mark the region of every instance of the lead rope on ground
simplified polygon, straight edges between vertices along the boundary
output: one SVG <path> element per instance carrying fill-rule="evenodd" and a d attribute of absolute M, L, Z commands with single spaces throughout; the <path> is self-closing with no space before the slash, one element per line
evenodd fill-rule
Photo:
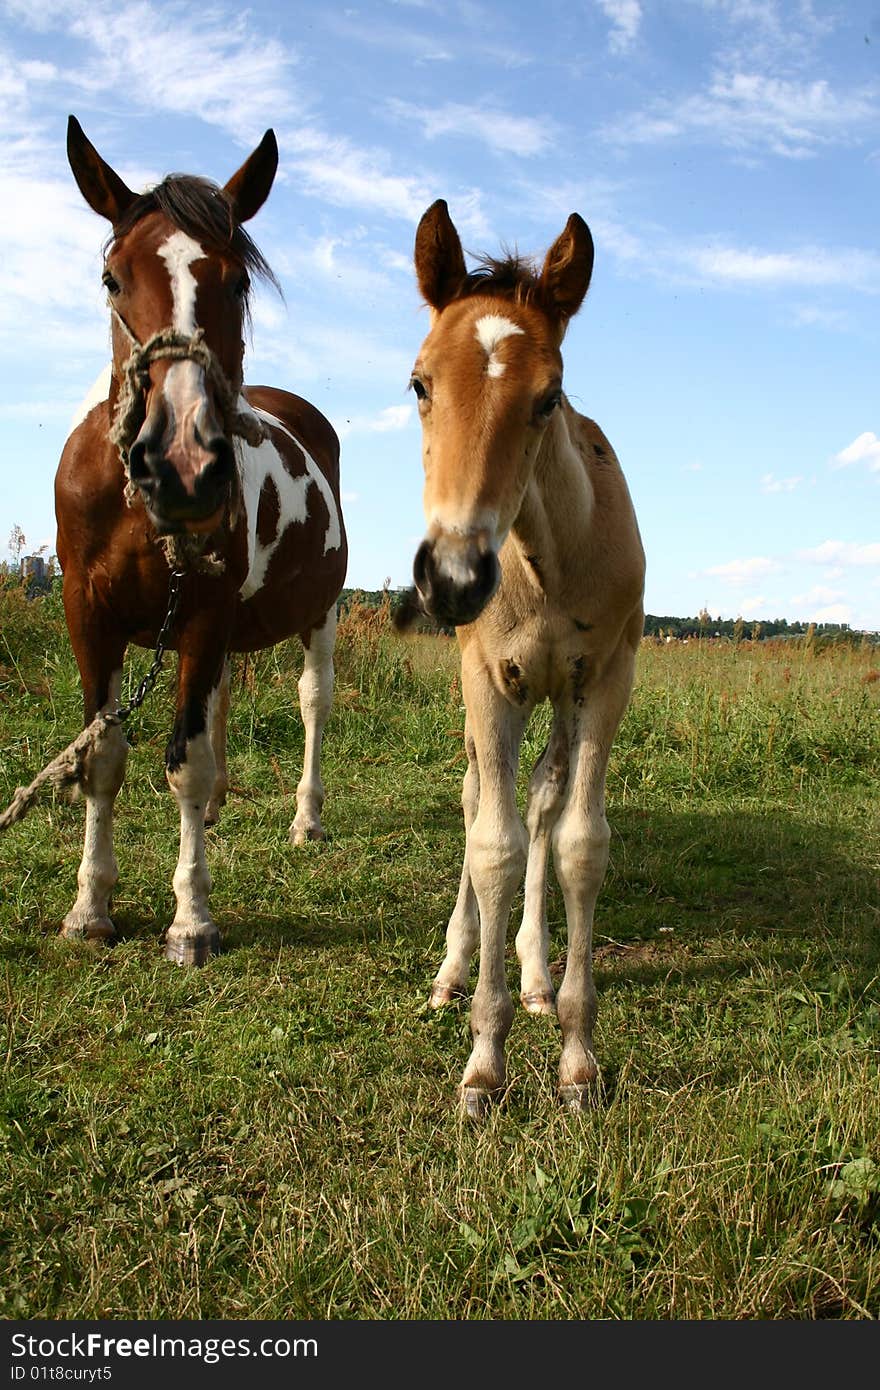
<path fill-rule="evenodd" d="M 45 766 L 27 787 L 18 787 L 10 804 L 0 815 L 0 832 L 22 819 L 35 803 L 44 787 L 51 786 L 56 792 L 83 788 L 85 760 L 100 744 L 112 728 L 122 725 L 134 711 L 140 707 L 155 684 L 162 666 L 167 643 L 175 620 L 184 570 L 173 569 L 170 576 L 168 609 L 158 636 L 151 666 L 128 702 L 112 711 L 101 711 L 70 745 Z"/>

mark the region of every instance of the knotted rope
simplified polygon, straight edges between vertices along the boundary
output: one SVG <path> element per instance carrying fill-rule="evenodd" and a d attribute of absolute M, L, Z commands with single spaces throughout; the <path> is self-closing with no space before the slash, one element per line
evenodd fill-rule
<path fill-rule="evenodd" d="M 52 760 L 27 787 L 18 787 L 10 804 L 0 815 L 0 833 L 24 817 L 36 801 L 42 788 L 48 784 L 58 790 L 70 790 L 75 793 L 83 787 L 86 760 L 112 728 L 121 726 L 133 711 L 139 708 L 155 683 L 162 665 L 165 649 L 176 617 L 183 571 L 174 568 L 170 576 L 168 609 L 157 639 L 153 660 L 130 702 L 111 711 L 101 711 L 70 745 Z"/>

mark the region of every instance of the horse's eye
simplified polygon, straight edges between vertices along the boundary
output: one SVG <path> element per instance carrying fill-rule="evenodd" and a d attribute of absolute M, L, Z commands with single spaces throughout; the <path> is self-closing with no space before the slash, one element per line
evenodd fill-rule
<path fill-rule="evenodd" d="M 417 376 L 413 375 L 410 380 L 410 386 L 419 401 L 424 401 L 427 397 L 427 390 L 423 382 Z"/>
<path fill-rule="evenodd" d="M 541 418 L 546 419 L 550 417 L 555 409 L 560 405 L 562 397 L 561 390 L 556 390 L 545 398 L 538 408 L 538 414 Z"/>
<path fill-rule="evenodd" d="M 105 269 L 102 275 L 102 282 L 110 295 L 115 295 L 119 293 L 120 289 L 120 285 L 112 274 L 109 269 Z"/>
<path fill-rule="evenodd" d="M 234 293 L 237 298 L 243 299 L 248 293 L 250 286 L 250 281 L 247 273 L 243 273 L 236 284 Z"/>

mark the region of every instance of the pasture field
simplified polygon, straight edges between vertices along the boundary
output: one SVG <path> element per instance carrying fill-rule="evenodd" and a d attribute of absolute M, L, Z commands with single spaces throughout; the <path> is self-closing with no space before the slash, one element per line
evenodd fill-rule
<path fill-rule="evenodd" d="M 0 1118 L 0 1317 L 32 1319 L 872 1319 L 880 1315 L 880 652 L 804 644 L 642 645 L 636 691 L 612 756 L 609 783 L 612 858 L 597 912 L 595 945 L 604 1103 L 581 1117 L 556 1104 L 557 1024 L 518 1011 L 507 1047 L 509 1092 L 482 1128 L 460 1119 L 453 1096 L 468 1049 L 466 1013 L 425 1008 L 461 866 L 462 710 L 455 643 L 440 637 L 396 638 L 383 616 L 356 610 L 340 626 L 335 707 L 325 735 L 326 843 L 292 852 L 286 841 L 303 749 L 295 686 L 300 653 L 286 645 L 237 667 L 230 724 L 230 802 L 209 839 L 213 910 L 226 950 L 201 972 L 165 963 L 157 939 L 170 920 L 178 819 L 161 764 L 170 721 L 170 670 L 131 725 L 135 741 L 117 808 L 117 946 L 98 955 L 59 940 L 56 928 L 73 898 L 83 830 L 82 806 L 48 798 L 0 838 L 0 944 L 5 1030 Z M 79 730 L 80 694 L 57 593 L 29 602 L 9 589 L 0 595 L 0 806 Z M 561 896 L 550 892 L 551 956 L 557 973 L 566 952 Z M 548 725 L 537 716 L 527 735 L 522 783 Z M 130 653 L 132 680 L 148 667 L 149 653 Z M 518 992 L 511 920 L 509 985 Z"/>

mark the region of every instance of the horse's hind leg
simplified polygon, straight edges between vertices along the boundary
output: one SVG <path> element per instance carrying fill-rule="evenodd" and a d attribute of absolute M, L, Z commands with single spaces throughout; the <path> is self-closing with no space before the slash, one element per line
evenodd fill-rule
<path fill-rule="evenodd" d="M 115 799 L 123 780 L 129 744 L 120 725 L 110 725 L 99 743 L 87 756 L 84 769 L 83 788 L 86 803 L 84 849 L 77 876 L 78 892 L 74 905 L 65 917 L 60 930 L 64 938 L 108 943 L 115 935 L 115 928 L 109 916 L 110 895 L 118 877 L 118 867 L 113 847 L 113 816 Z M 108 695 L 102 706 L 105 710 L 118 708 L 121 688 L 121 670 L 116 670 L 110 679 Z M 86 718 L 91 718 L 88 696 Z"/>
<path fill-rule="evenodd" d="M 324 787 L 321 777 L 321 749 L 324 728 L 332 706 L 334 675 L 333 658 L 337 624 L 335 603 L 328 612 L 322 626 L 312 630 L 308 638 L 303 638 L 304 652 L 304 668 L 297 686 L 305 735 L 303 772 L 296 793 L 297 810 L 289 832 L 291 844 L 300 846 L 307 841 L 324 839 L 324 831 L 320 820 L 324 799 Z"/>
<path fill-rule="evenodd" d="M 227 749 L 227 727 L 230 696 L 231 664 L 227 657 L 210 714 L 209 735 L 216 766 L 214 786 L 205 810 L 205 826 L 214 826 L 219 819 L 221 808 L 225 805 L 228 788 Z"/>

